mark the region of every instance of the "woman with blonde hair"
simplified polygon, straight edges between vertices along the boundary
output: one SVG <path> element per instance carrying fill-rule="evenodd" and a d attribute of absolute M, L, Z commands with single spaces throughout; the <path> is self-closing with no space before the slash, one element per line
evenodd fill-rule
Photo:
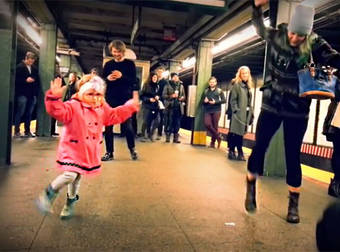
<path fill-rule="evenodd" d="M 241 161 L 245 161 L 245 160 L 242 148 L 243 144 L 243 137 L 247 130 L 247 126 L 252 123 L 253 115 L 253 110 L 251 104 L 252 97 L 250 92 L 250 88 L 252 85 L 252 79 L 249 67 L 245 66 L 241 66 L 238 70 L 234 79 L 232 80 L 233 86 L 230 92 L 229 100 L 229 104 L 232 113 L 228 139 L 229 151 L 228 158 L 237 160 Z M 235 146 L 237 149 L 237 156 L 236 158 L 235 151 Z"/>

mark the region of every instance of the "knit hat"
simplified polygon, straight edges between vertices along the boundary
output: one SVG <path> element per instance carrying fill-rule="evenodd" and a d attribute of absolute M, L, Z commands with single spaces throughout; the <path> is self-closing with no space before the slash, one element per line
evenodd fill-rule
<path fill-rule="evenodd" d="M 92 89 L 96 90 L 98 93 L 105 94 L 106 86 L 106 85 L 103 79 L 97 76 L 85 75 L 84 75 L 78 84 L 79 86 L 79 96 L 82 96 L 87 90 Z"/>
<path fill-rule="evenodd" d="M 295 9 L 293 14 L 288 25 L 288 31 L 299 34 L 300 35 L 308 35 L 311 33 L 313 25 L 315 11 L 313 7 L 302 5 L 298 5 Z"/>

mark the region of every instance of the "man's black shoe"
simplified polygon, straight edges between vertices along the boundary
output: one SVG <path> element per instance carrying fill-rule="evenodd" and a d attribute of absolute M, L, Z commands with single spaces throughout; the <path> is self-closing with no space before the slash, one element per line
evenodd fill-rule
<path fill-rule="evenodd" d="M 26 138 L 32 138 L 36 137 L 34 134 L 28 131 L 29 132 L 25 132 L 23 137 Z"/>
<path fill-rule="evenodd" d="M 105 153 L 105 154 L 101 159 L 101 161 L 109 161 L 114 159 L 113 154 L 114 153 Z"/>
<path fill-rule="evenodd" d="M 133 160 L 137 160 L 138 159 L 138 155 L 135 149 L 133 147 L 131 150 L 130 148 L 131 159 Z"/>

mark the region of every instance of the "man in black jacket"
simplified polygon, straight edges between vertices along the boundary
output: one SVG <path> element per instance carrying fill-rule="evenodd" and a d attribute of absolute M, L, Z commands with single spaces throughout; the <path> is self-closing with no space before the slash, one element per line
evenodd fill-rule
<path fill-rule="evenodd" d="M 109 49 L 114 59 L 109 61 L 104 66 L 103 73 L 103 77 L 107 82 L 106 100 L 112 108 L 122 105 L 130 99 L 133 98 L 137 104 L 139 100 L 138 94 L 139 88 L 136 77 L 136 68 L 134 62 L 123 57 L 126 49 L 125 43 L 119 40 L 114 40 L 109 45 Z M 131 118 L 130 118 L 121 124 L 121 129 L 125 134 L 132 160 L 137 160 L 138 156 L 135 147 L 135 135 Z M 114 159 L 113 153 L 114 149 L 113 126 L 107 126 L 105 129 L 105 136 L 106 152 L 101 161 L 108 161 Z"/>
<path fill-rule="evenodd" d="M 38 70 L 33 65 L 36 58 L 35 54 L 31 52 L 27 52 L 25 58 L 22 62 L 17 65 L 16 72 L 15 86 L 16 108 L 16 112 L 14 117 L 15 131 L 14 137 L 20 137 L 20 124 L 24 116 L 25 130 L 24 137 L 35 137 L 35 135 L 31 133 L 30 128 L 31 117 L 37 101 L 37 97 L 39 89 L 39 77 Z"/>

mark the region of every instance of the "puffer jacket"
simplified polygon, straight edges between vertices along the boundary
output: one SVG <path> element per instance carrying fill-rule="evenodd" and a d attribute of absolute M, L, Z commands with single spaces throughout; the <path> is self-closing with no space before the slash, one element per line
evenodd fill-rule
<path fill-rule="evenodd" d="M 312 54 L 314 62 L 321 65 L 328 65 L 340 69 L 340 54 L 336 51 L 321 37 L 314 33 L 307 37 L 310 50 L 306 50 L 305 54 L 300 53 L 299 48 L 294 48 L 289 45 L 287 24 L 280 24 L 277 29 L 270 27 L 264 27 L 262 9 L 253 5 L 253 22 L 256 28 L 258 35 L 268 42 L 269 50 L 267 60 L 267 69 L 263 87 L 261 89 L 263 93 L 262 109 L 279 115 L 289 117 L 308 118 L 311 99 L 299 97 L 299 84 L 297 71 L 303 68 L 310 60 L 310 54 Z"/>

